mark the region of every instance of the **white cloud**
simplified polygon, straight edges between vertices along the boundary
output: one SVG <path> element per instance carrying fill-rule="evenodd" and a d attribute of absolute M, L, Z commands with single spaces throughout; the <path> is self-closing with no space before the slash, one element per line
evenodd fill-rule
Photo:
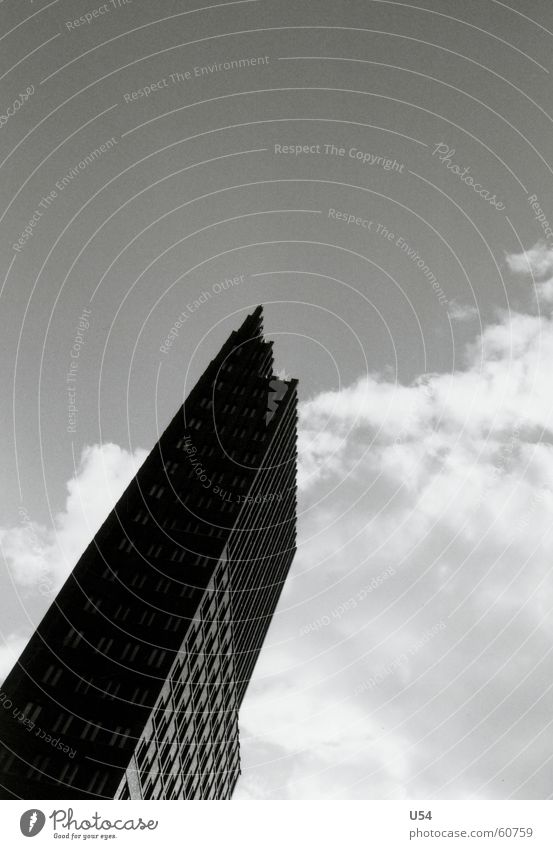
<path fill-rule="evenodd" d="M 53 597 L 104 520 L 148 454 L 141 448 L 131 453 L 112 443 L 100 445 L 86 446 L 82 451 L 80 461 L 74 476 L 67 484 L 67 494 L 64 509 L 55 516 L 53 529 L 32 520 L 24 511 L 20 511 L 20 524 L 9 528 L 0 528 L 0 550 L 3 556 L 9 578 L 26 593 L 44 597 L 40 607 Z M 0 681 L 4 680 L 24 648 L 32 632 L 34 615 L 30 611 L 18 633 L 11 633 L 0 646 Z"/>
<path fill-rule="evenodd" d="M 507 255 L 506 260 L 510 270 L 524 278 L 528 278 L 534 287 L 534 299 L 542 307 L 553 303 L 553 247 L 540 240 L 529 251 Z"/>
<path fill-rule="evenodd" d="M 553 394 L 551 390 L 553 323 L 549 317 L 504 312 L 467 350 L 464 368 L 449 374 L 431 374 L 406 387 L 372 374 L 337 392 L 325 392 L 302 405 L 300 416 L 300 548 L 242 710 L 243 774 L 236 798 L 506 798 L 544 798 L 550 794 L 543 742 L 553 711 L 553 688 L 548 692 L 553 664 L 553 586 L 550 578 L 553 525 Z M 392 566 L 395 573 L 367 593 L 372 581 Z M 546 275 L 546 260 L 531 252 L 531 262 Z M 442 621 L 445 627 L 425 642 L 423 636 Z"/>
<path fill-rule="evenodd" d="M 477 305 L 469 305 L 460 303 L 453 299 L 449 301 L 448 310 L 448 315 L 452 320 L 462 322 L 467 322 L 479 316 L 479 311 Z"/>
<path fill-rule="evenodd" d="M 553 303 L 553 279 L 549 279 L 535 286 L 536 300 L 541 304 L 549 304 Z"/>
<path fill-rule="evenodd" d="M 512 271 L 518 274 L 534 276 L 534 278 L 538 279 L 550 276 L 553 272 L 553 247 L 549 245 L 544 241 L 538 241 L 533 247 L 520 253 L 507 254 L 506 257 L 507 264 Z"/>
<path fill-rule="evenodd" d="M 303 404 L 300 411 L 300 547 L 241 713 L 243 774 L 235 798 L 542 798 L 550 794 L 544 742 L 553 711 L 553 690 L 549 691 L 553 662 L 553 588 L 551 582 L 551 536 L 553 532 L 553 395 L 550 388 L 553 357 L 553 320 L 547 316 L 504 313 L 467 349 L 464 367 L 450 374 L 428 374 L 406 387 L 374 373 L 337 392 L 325 392 Z M 0 541 L 15 581 L 35 588 L 45 574 L 60 584 L 144 457 L 107 444 L 86 449 L 53 530 L 34 524 L 0 531 Z M 551 272 L 535 252 L 531 260 L 546 279 Z M 20 649 L 12 637 L 12 656 L 0 653 L 0 671 Z"/>
<path fill-rule="evenodd" d="M 10 634 L 0 645 L 0 685 L 3 681 L 19 657 L 25 646 L 28 640 L 28 637 L 15 634 Z"/>
<path fill-rule="evenodd" d="M 17 585 L 30 589 L 35 589 L 47 595 L 57 591 L 145 458 L 147 453 L 141 449 L 131 453 L 112 443 L 100 445 L 86 446 L 82 452 L 79 464 L 74 476 L 67 484 L 67 494 L 64 509 L 54 517 L 54 527 L 48 528 L 22 513 L 20 524 L 9 528 L 0 528 L 0 548 L 5 559 L 10 577 Z"/>

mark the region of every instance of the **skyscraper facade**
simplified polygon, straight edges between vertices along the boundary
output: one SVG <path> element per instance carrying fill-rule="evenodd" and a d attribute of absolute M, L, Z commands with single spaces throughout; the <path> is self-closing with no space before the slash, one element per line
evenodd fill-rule
<path fill-rule="evenodd" d="M 272 343 L 263 338 L 262 310 L 259 306 L 230 337 L 209 365 L 74 568 L 0 690 L 0 797 L 9 798 L 230 799 L 240 772 L 238 713 L 295 552 L 297 381 L 274 377 Z"/>

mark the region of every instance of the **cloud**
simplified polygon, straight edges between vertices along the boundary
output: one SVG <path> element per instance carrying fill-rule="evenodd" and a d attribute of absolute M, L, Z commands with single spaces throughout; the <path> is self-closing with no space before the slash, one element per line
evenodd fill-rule
<path fill-rule="evenodd" d="M 377 373 L 366 375 L 339 391 L 322 393 L 300 405 L 299 550 L 241 712 L 242 776 L 234 798 L 544 798 L 550 795 L 546 746 L 553 709 L 553 588 L 551 584 L 551 537 L 553 530 L 553 400 L 550 388 L 553 357 L 553 321 L 547 316 L 505 311 L 466 348 L 463 367 L 449 374 L 428 374 L 405 386 Z M 114 444 L 85 448 L 52 530 L 25 519 L 17 528 L 0 530 L 0 541 L 14 581 L 31 591 L 49 582 L 58 587 L 146 454 L 130 454 Z M 8 668 L 22 646 L 21 635 L 11 634 L 11 654 L 0 652 L 0 667 Z"/>
<path fill-rule="evenodd" d="M 470 321 L 479 315 L 478 307 L 474 305 L 461 304 L 455 300 L 449 300 L 448 315 L 452 320 L 460 322 L 466 322 Z"/>
<path fill-rule="evenodd" d="M 52 529 L 32 520 L 24 509 L 20 509 L 19 524 L 9 528 L 0 528 L 0 548 L 6 565 L 8 577 L 26 597 L 24 624 L 6 637 L 0 647 L 0 681 L 4 680 L 27 643 L 33 629 L 33 622 L 44 613 L 44 607 L 54 596 L 146 457 L 148 453 L 141 449 L 129 452 L 112 443 L 84 447 L 75 474 L 68 482 L 64 509 L 55 516 Z"/>
<path fill-rule="evenodd" d="M 532 283 L 534 288 L 534 300 L 542 307 L 553 303 L 553 247 L 540 240 L 530 250 L 516 254 L 506 254 L 506 261 L 511 271 Z"/>
<path fill-rule="evenodd" d="M 537 281 L 541 278 L 548 277 L 553 274 L 553 248 L 544 241 L 538 241 L 533 247 L 526 251 L 506 255 L 506 260 L 510 270 L 518 274 L 533 276 Z"/>
<path fill-rule="evenodd" d="M 0 549 L 5 559 L 10 577 L 18 585 L 30 591 L 38 591 L 45 595 L 52 595 L 57 591 L 96 532 L 146 457 L 144 449 L 137 449 L 131 453 L 112 443 L 86 446 L 82 451 L 78 467 L 73 478 L 67 483 L 67 494 L 64 509 L 54 517 L 53 527 L 49 528 L 33 520 L 24 510 L 20 511 L 20 524 L 9 528 L 0 528 Z"/>
<path fill-rule="evenodd" d="M 553 528 L 553 395 L 551 391 L 553 323 L 549 316 L 501 313 L 466 350 L 463 367 L 449 374 L 429 374 L 404 387 L 375 372 L 336 392 L 324 392 L 300 405 L 300 546 L 241 713 L 243 776 L 234 798 L 547 798 L 550 792 L 545 741 L 553 713 L 553 587 L 551 581 L 551 547 Z M 549 271 L 534 250 L 531 259 L 544 275 Z"/>
<path fill-rule="evenodd" d="M 535 289 L 536 293 L 536 300 L 541 304 L 549 304 L 553 303 L 553 278 L 536 285 Z"/>
<path fill-rule="evenodd" d="M 28 637 L 15 634 L 10 634 L 4 641 L 3 645 L 0 645 L 0 683 L 3 682 L 9 672 L 19 657 L 25 646 L 28 640 Z"/>

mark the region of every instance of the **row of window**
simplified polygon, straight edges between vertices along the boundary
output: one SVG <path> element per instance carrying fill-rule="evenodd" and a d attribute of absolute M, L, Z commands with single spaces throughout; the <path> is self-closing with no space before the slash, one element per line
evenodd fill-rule
<path fill-rule="evenodd" d="M 182 563 L 188 556 L 194 565 L 200 565 L 204 559 L 200 554 L 195 554 L 184 547 L 180 546 L 173 550 L 169 559 L 173 562 Z M 152 559 L 159 559 L 164 549 L 162 545 L 153 541 L 146 552 L 145 557 Z M 117 549 L 126 553 L 130 553 L 136 547 L 130 537 L 124 536 L 121 540 Z M 147 577 L 136 572 L 131 579 L 130 585 L 142 588 Z M 218 536 L 220 531 L 211 525 L 206 526 L 208 536 Z M 107 577 L 113 574 L 112 570 L 106 570 L 103 574 Z M 197 523 L 188 523 L 196 528 L 196 532 L 201 526 Z M 175 519 L 173 525 L 176 525 L 177 521 Z M 187 526 L 184 530 L 189 530 Z"/>
<path fill-rule="evenodd" d="M 224 566 L 215 577 L 214 584 L 217 591 L 206 593 L 199 621 L 189 632 L 186 646 L 180 654 L 171 672 L 172 688 L 159 700 L 152 718 L 151 737 L 141 743 L 136 752 L 137 766 L 141 777 L 146 780 L 143 793 L 144 798 L 167 798 L 179 796 L 184 792 L 186 798 L 191 798 L 198 790 L 197 777 L 191 776 L 185 788 L 179 773 L 180 747 L 188 769 L 197 772 L 195 758 L 190 760 L 188 752 L 195 736 L 201 740 L 205 750 L 212 738 L 209 715 L 209 702 L 213 699 L 212 709 L 222 713 L 217 723 L 217 736 L 230 734 L 230 727 L 226 723 L 231 721 L 234 735 L 236 718 L 223 709 L 223 691 L 220 686 L 222 665 L 217 659 L 206 671 L 200 653 L 207 648 L 211 651 L 217 643 L 221 629 L 215 617 L 224 615 L 224 609 L 230 602 L 227 570 Z M 160 756 L 161 772 L 170 772 L 170 764 L 178 773 L 167 779 L 164 791 L 162 777 L 158 774 L 153 774 L 156 753 Z M 197 695 L 197 704 L 192 708 L 193 686 L 207 670 L 210 674 L 209 685 L 200 686 Z M 225 660 L 226 689 L 232 686 L 227 676 L 232 659 L 229 653 Z M 150 655 L 150 661 L 161 663 L 164 658 L 155 648 Z M 194 652 L 198 655 L 190 673 L 189 658 Z M 226 648 L 230 648 L 230 625 L 223 636 L 228 640 Z M 213 765 L 213 755 L 209 761 L 204 750 L 208 772 Z M 210 790 L 204 788 L 201 795 L 205 797 Z M 170 618 L 165 627 L 173 627 Z M 226 792 L 219 786 L 218 793 Z M 180 621 L 176 618 L 177 628 Z"/>

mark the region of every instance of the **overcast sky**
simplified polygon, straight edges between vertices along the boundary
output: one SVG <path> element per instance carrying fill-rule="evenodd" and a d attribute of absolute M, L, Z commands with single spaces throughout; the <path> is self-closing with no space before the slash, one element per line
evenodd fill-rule
<path fill-rule="evenodd" d="M 552 511 L 553 483 L 551 364 L 553 356 L 552 47 L 553 11 L 548 0 L 430 0 L 402 3 L 385 0 L 238 0 L 201 5 L 174 0 L 5 2 L 0 7 L 0 335 L 2 355 L 0 542 L 4 564 L 0 597 L 0 673 L 5 676 L 64 577 L 221 342 L 257 303 L 265 303 L 266 332 L 274 340 L 278 367 L 301 380 L 299 550 L 242 711 L 242 777 L 234 798 L 549 798 L 553 731 Z M 168 347 L 164 342 L 183 311 L 187 317 Z"/>

